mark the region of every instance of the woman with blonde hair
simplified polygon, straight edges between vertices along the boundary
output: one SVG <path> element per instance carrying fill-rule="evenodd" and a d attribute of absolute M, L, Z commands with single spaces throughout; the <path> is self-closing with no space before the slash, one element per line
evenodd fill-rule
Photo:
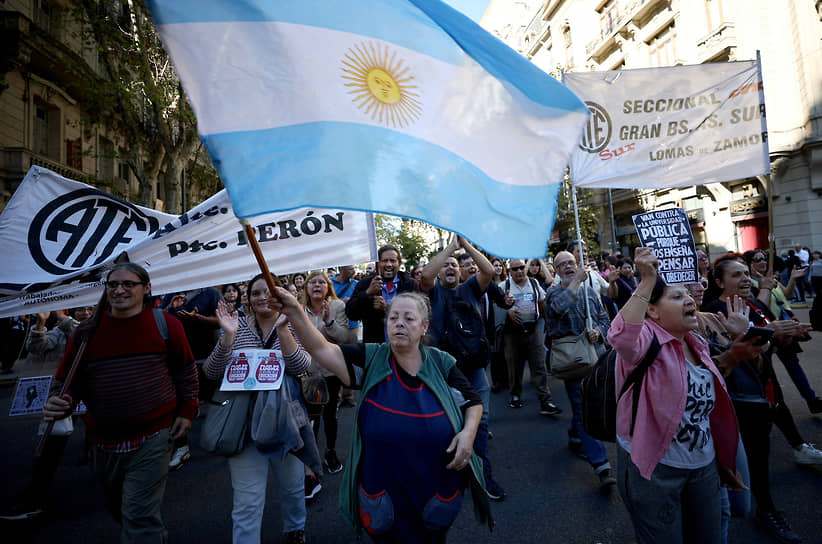
<path fill-rule="evenodd" d="M 310 321 L 322 333 L 326 340 L 335 344 L 356 343 L 356 329 L 350 329 L 345 311 L 345 305 L 336 295 L 330 280 L 324 271 L 318 270 L 310 273 L 307 278 L 301 302 Z M 335 452 L 338 423 L 338 412 L 337 405 L 342 383 L 336 375 L 322 367 L 312 363 L 311 372 L 320 372 L 327 382 L 329 394 L 328 403 L 323 407 L 321 416 L 324 423 L 326 440 L 326 452 L 324 458 L 324 465 L 328 473 L 335 474 L 344 469 Z M 320 415 L 316 415 L 313 419 L 315 436 L 319 433 Z"/>

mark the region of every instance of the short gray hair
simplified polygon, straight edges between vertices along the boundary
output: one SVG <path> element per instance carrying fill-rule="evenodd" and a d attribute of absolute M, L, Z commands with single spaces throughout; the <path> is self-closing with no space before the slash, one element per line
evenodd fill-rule
<path fill-rule="evenodd" d="M 391 309 L 396 302 L 401 299 L 409 299 L 413 302 L 424 321 L 431 321 L 431 305 L 428 297 L 418 292 L 404 292 L 396 295 L 387 309 L 387 314 L 390 313 Z"/>

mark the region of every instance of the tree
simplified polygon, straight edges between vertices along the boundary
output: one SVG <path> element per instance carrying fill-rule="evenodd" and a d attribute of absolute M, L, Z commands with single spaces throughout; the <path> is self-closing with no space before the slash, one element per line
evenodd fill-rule
<path fill-rule="evenodd" d="M 158 196 L 164 200 L 166 212 L 181 213 L 181 173 L 200 143 L 196 127 L 196 120 L 177 76 L 165 52 L 142 0 L 83 0 L 79 8 L 71 11 L 78 25 L 80 35 L 87 47 L 94 47 L 98 52 L 102 78 L 86 82 L 83 94 L 91 122 L 103 121 L 124 134 L 128 144 L 124 159 L 139 182 L 139 203 L 151 207 L 154 188 L 158 181 L 163 181 L 164 194 Z M 202 175 L 207 169 L 197 172 Z"/>
<path fill-rule="evenodd" d="M 407 218 L 403 218 L 379 214 L 375 214 L 375 226 L 377 238 L 379 245 L 391 244 L 396 246 L 400 249 L 406 269 L 410 269 L 430 257 L 434 244 L 430 241 L 435 239 L 436 229 L 426 223 Z"/>
<path fill-rule="evenodd" d="M 565 234 L 559 244 L 552 245 L 548 249 L 555 253 L 560 250 L 564 250 L 568 243 L 576 239 L 577 235 L 573 202 L 572 190 L 576 190 L 581 236 L 587 245 L 589 254 L 593 257 L 600 254 L 600 246 L 598 238 L 598 228 L 599 212 L 596 207 L 587 203 L 592 200 L 593 194 L 591 189 L 574 189 L 566 172 L 558 195 L 557 214 L 554 228 Z"/>

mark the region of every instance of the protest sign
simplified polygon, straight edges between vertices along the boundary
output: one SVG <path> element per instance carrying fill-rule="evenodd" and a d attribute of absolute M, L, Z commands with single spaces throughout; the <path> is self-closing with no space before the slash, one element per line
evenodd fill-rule
<path fill-rule="evenodd" d="M 746 178 L 770 172 L 763 84 L 758 61 L 733 62 L 611 71 L 564 73 L 563 82 L 587 103 L 591 115 L 571 159 L 571 175 L 574 186 L 638 189 L 688 186 Z"/>
<path fill-rule="evenodd" d="M 151 277 L 152 293 L 156 295 L 247 280 L 259 272 L 244 232 L 233 212 L 227 193 L 221 191 L 193 209 L 177 217 L 134 205 L 87 185 L 67 179 L 40 167 L 33 166 L 0 216 L 0 254 L 15 257 L 5 260 L 0 276 L 0 294 L 8 295 L 0 299 L 0 317 L 33 313 L 95 304 L 101 295 L 104 269 L 124 251 L 130 260 L 146 268 Z M 255 217 L 251 222 L 270 268 L 276 275 L 376 260 L 376 238 L 371 214 L 346 210 L 302 208 L 289 211 Z"/>
<path fill-rule="evenodd" d="M 686 212 L 681 208 L 672 208 L 634 215 L 633 220 L 641 246 L 651 248 L 654 252 L 659 262 L 658 272 L 667 284 L 678 284 L 695 283 L 699 278 L 694 240 Z"/>
<path fill-rule="evenodd" d="M 22 377 L 17 380 L 17 388 L 10 407 L 9 416 L 32 415 L 40 415 L 43 411 L 45 403 L 49 395 L 52 378 L 52 376 L 40 376 L 36 377 Z M 87 408 L 81 400 L 73 410 L 73 414 L 80 415 L 87 413 Z"/>
<path fill-rule="evenodd" d="M 280 388 L 284 377 L 285 369 L 282 354 L 279 350 L 263 349 L 243 349 L 233 351 L 230 362 L 226 366 L 220 390 L 225 391 L 245 391 L 276 390 Z"/>
<path fill-rule="evenodd" d="M 51 376 L 42 376 L 38 377 L 27 377 L 19 379 L 9 412 L 9 416 L 13 416 L 37 414 L 41 414 L 44 408 L 45 403 L 49 395 L 50 384 L 52 379 Z"/>

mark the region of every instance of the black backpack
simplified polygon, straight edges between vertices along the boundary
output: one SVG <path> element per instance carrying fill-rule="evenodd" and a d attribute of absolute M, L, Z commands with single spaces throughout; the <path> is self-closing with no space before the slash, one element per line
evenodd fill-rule
<path fill-rule="evenodd" d="M 584 429 L 589 436 L 601 441 L 616 442 L 616 415 L 618 399 L 624 395 L 633 383 L 633 392 L 632 419 L 630 433 L 633 435 L 641 386 L 645 374 L 656 358 L 660 350 L 660 345 L 655 333 L 651 345 L 642 360 L 627 377 L 618 396 L 616 394 L 615 374 L 616 352 L 611 347 L 599 357 L 591 374 L 581 380 L 580 387 L 582 420 Z"/>
<path fill-rule="evenodd" d="M 468 371 L 485 368 L 490 360 L 491 351 L 485 330 L 485 325 L 479 312 L 474 304 L 454 296 L 447 299 L 445 306 L 444 326 L 439 343 L 439 348 L 453 356 L 461 370 Z"/>

